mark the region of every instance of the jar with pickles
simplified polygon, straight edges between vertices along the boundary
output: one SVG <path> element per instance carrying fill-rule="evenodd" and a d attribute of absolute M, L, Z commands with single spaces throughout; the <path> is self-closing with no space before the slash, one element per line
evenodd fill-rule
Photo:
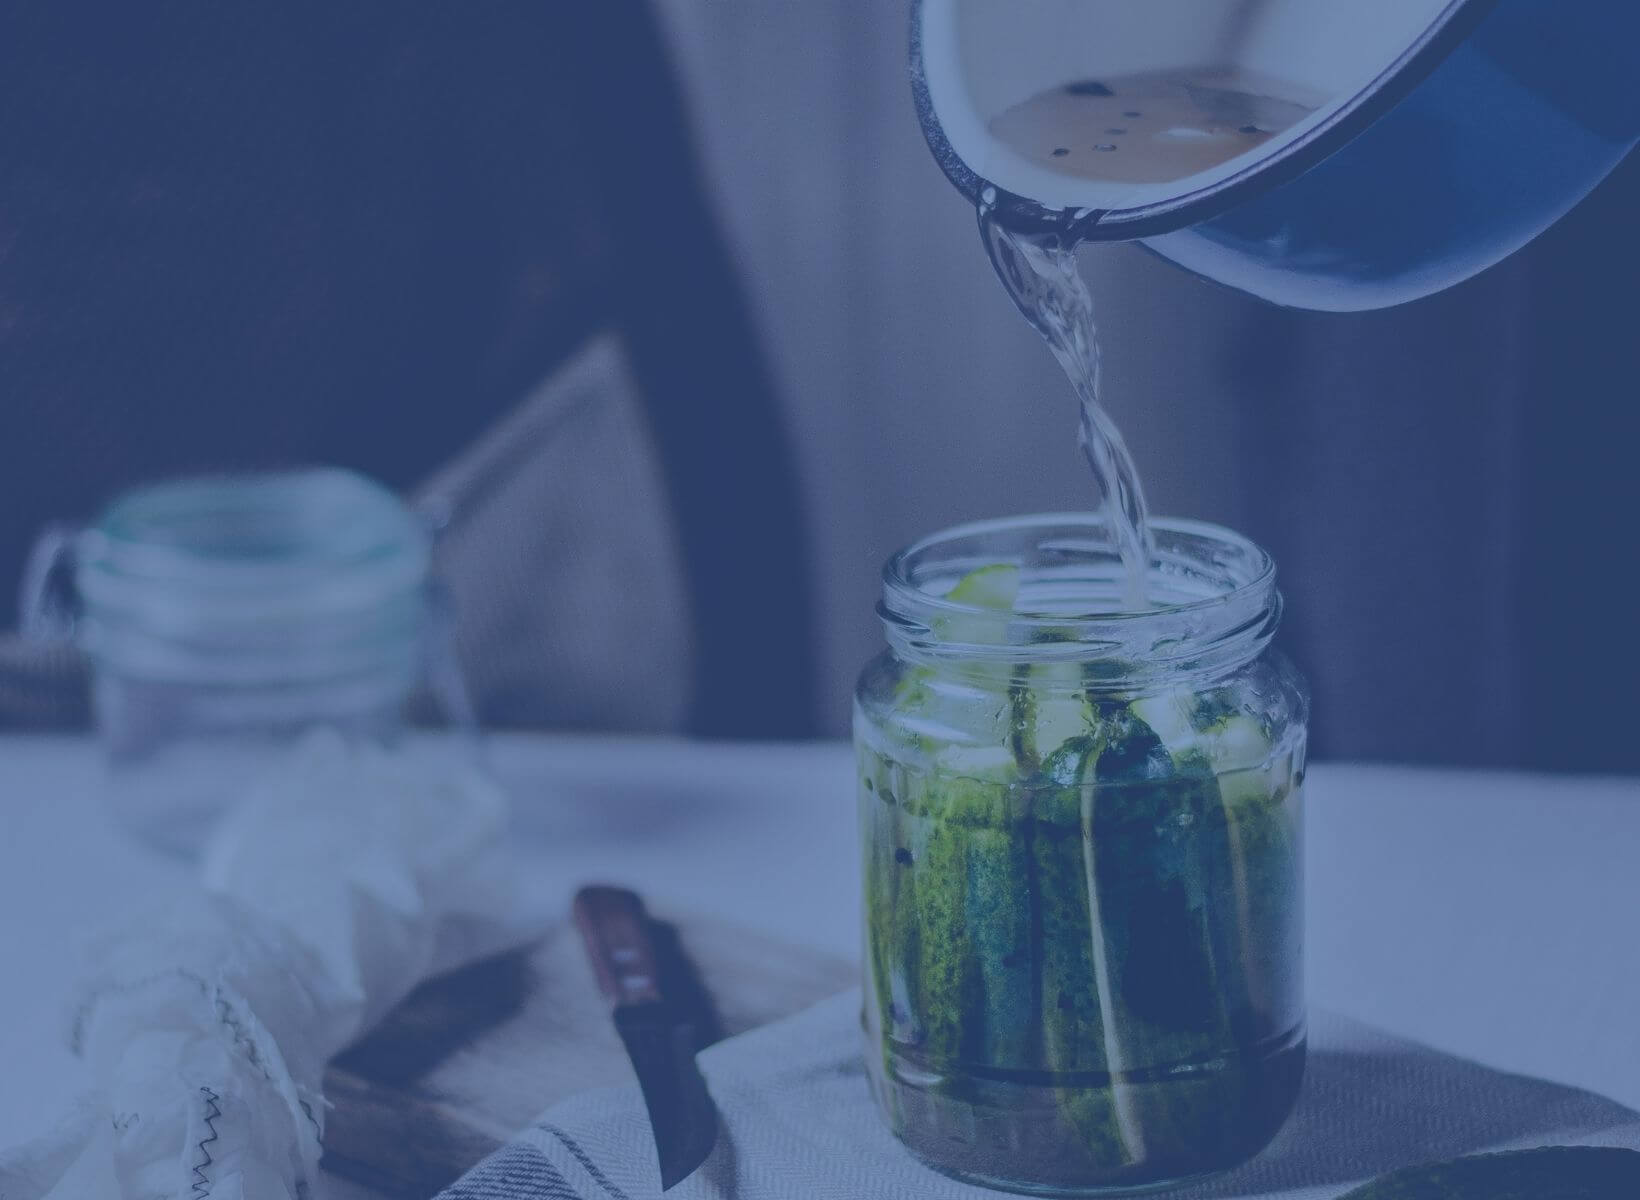
<path fill-rule="evenodd" d="M 854 713 L 863 855 L 866 1055 L 875 1097 L 894 1134 L 934 1169 L 984 1185 L 1045 1195 L 1092 1195 L 1167 1186 L 1224 1170 L 1254 1156 L 1277 1132 L 1296 1100 L 1306 1051 L 1302 968 L 1302 805 L 1308 695 L 1298 674 L 1270 645 L 1282 609 L 1271 558 L 1240 534 L 1199 522 L 1155 521 L 1145 606 L 1129 610 L 1122 567 L 1097 516 L 1021 517 L 960 527 L 917 542 L 888 561 L 880 609 L 889 647 L 861 673 Z"/>

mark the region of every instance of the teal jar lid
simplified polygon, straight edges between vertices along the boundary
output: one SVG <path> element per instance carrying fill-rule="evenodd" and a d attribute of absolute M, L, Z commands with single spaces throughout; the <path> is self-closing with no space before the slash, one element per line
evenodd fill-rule
<path fill-rule="evenodd" d="M 151 677 L 269 680 L 327 677 L 374 670 L 416 655 L 425 624 L 431 548 L 428 530 L 392 491 L 354 472 L 321 467 L 246 475 L 185 478 L 145 486 L 118 496 L 76 541 L 75 584 L 80 599 L 79 642 L 101 667 Z"/>

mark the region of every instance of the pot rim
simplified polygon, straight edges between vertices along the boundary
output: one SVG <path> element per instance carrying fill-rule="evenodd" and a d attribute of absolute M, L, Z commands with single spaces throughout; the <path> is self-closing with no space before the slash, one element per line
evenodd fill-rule
<path fill-rule="evenodd" d="M 926 0 L 912 0 L 909 74 L 917 115 L 927 143 L 944 173 L 965 197 L 977 204 L 984 188 L 995 191 L 994 208 L 1008 227 L 1029 232 L 1057 233 L 1071 241 L 1133 240 L 1166 234 L 1213 219 L 1253 197 L 1286 184 L 1344 147 L 1425 81 L 1501 2 L 1497 0 L 1452 0 L 1415 41 L 1367 86 L 1307 131 L 1245 169 L 1183 195 L 1129 208 L 1108 210 L 1051 208 L 1002 188 L 977 175 L 956 153 L 935 116 L 922 57 L 922 20 Z"/>

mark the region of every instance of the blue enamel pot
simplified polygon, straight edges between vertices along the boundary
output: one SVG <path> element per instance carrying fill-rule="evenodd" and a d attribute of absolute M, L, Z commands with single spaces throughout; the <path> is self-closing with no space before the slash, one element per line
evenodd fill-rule
<path fill-rule="evenodd" d="M 1419 298 L 1467 279 L 1510 254 L 1554 223 L 1604 178 L 1640 137 L 1640 0 L 939 0 L 913 0 L 911 66 L 917 113 L 928 142 L 947 177 L 976 204 L 991 188 L 998 219 L 1017 229 L 1091 241 L 1132 240 L 1200 276 L 1282 305 L 1335 312 L 1382 308 Z M 1302 118 L 1245 152 L 1180 178 L 1112 181 L 1091 177 L 1065 146 L 1035 155 L 996 134 L 1005 113 L 1053 88 L 1086 95 L 1143 72 L 1194 67 L 1288 80 L 1307 97 Z"/>

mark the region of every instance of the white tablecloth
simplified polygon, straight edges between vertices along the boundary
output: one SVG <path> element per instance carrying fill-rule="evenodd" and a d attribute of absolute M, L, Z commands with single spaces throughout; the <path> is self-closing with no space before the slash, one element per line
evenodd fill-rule
<path fill-rule="evenodd" d="M 1308 976 L 1314 1002 L 1481 1062 L 1588 1088 L 1640 1109 L 1640 780 L 1320 764 L 1311 769 L 1308 787 Z M 852 956 L 858 938 L 857 857 L 851 751 L 844 745 L 761 746 L 636 739 L 511 736 L 493 740 L 493 761 L 517 799 L 517 834 L 568 896 L 582 882 L 605 878 L 637 886 L 660 913 L 670 908 L 726 915 L 789 940 Z M 78 1066 L 62 1047 L 62 1018 L 79 932 L 142 897 L 177 893 L 191 884 L 187 867 L 133 846 L 101 813 L 96 756 L 81 740 L 0 738 L 0 1134 L 8 1143 L 41 1127 L 79 1087 Z"/>

